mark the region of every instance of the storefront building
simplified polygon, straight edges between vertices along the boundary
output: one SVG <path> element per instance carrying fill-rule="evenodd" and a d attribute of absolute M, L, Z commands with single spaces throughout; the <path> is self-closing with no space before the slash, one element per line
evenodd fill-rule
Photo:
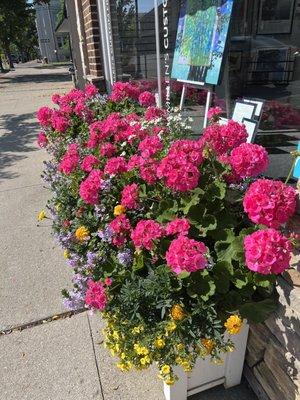
<path fill-rule="evenodd" d="M 221 84 L 214 87 L 213 104 L 221 106 L 229 118 L 232 114 L 235 100 L 244 97 L 261 99 L 265 101 L 263 114 L 260 123 L 260 131 L 272 135 L 272 144 L 279 142 L 275 154 L 287 153 L 294 148 L 300 131 L 300 0 L 235 0 L 226 52 L 223 63 L 223 78 Z M 183 3 L 179 0 L 66 0 L 67 9 L 74 9 L 78 39 L 74 44 L 79 43 L 77 54 L 73 54 L 78 80 L 82 87 L 84 81 L 94 82 L 104 91 L 110 91 L 112 84 L 118 80 L 128 81 L 136 80 L 144 82 L 145 86 L 160 94 L 164 105 L 170 100 L 173 105 L 179 105 L 182 85 L 175 80 L 170 80 L 180 8 Z M 196 116 L 198 127 L 202 126 L 203 107 L 207 93 L 201 88 L 189 88 L 185 104 L 192 107 L 189 112 Z M 291 149 L 280 150 L 281 139 L 290 144 Z M 269 138 L 265 135 L 261 140 L 265 146 Z M 282 175 L 286 174 L 288 166 L 286 161 Z M 215 0 L 216 4 L 223 4 L 224 0 Z M 205 4 L 214 0 L 202 0 Z M 289 138 L 281 137 L 288 132 Z"/>

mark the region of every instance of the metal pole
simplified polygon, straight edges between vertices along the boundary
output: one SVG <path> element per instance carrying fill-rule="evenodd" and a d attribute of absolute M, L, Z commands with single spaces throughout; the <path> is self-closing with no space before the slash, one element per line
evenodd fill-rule
<path fill-rule="evenodd" d="M 155 0 L 154 0 L 155 23 L 155 28 L 156 48 L 156 53 L 157 69 L 157 73 L 158 93 L 158 107 L 162 107 L 162 91 L 161 72 L 161 68 L 160 49 L 160 45 L 159 24 L 158 2 L 159 1 Z"/>
<path fill-rule="evenodd" d="M 185 98 L 186 94 L 187 87 L 186 84 L 183 84 L 181 97 L 180 102 L 179 109 L 182 110 L 183 108 Z"/>
<path fill-rule="evenodd" d="M 209 87 L 207 92 L 207 96 L 205 110 L 204 120 L 203 124 L 203 128 L 205 128 L 207 127 L 208 119 L 208 112 L 210 108 L 212 100 L 212 95 L 213 91 L 212 87 Z"/>

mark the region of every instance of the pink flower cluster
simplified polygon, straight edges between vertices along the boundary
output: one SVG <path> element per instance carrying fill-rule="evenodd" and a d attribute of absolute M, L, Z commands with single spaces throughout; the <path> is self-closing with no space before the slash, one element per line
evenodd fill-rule
<path fill-rule="evenodd" d="M 124 188 L 122 192 L 121 204 L 126 208 L 129 209 L 135 209 L 138 207 L 139 197 L 139 188 L 137 184 L 133 183 L 134 184 L 126 185 Z"/>
<path fill-rule="evenodd" d="M 166 110 L 164 110 L 160 108 L 153 107 L 149 107 L 145 113 L 145 119 L 148 121 L 154 120 L 160 118 L 166 118 L 167 115 Z"/>
<path fill-rule="evenodd" d="M 109 159 L 106 164 L 104 168 L 104 173 L 109 175 L 112 176 L 123 173 L 127 171 L 127 165 L 126 160 L 124 157 L 120 156 L 116 157 L 114 157 Z"/>
<path fill-rule="evenodd" d="M 53 129 L 60 133 L 65 133 L 70 124 L 70 120 L 59 111 L 56 111 L 56 110 L 52 112 L 51 120 L 52 126 Z"/>
<path fill-rule="evenodd" d="M 163 234 L 163 229 L 159 223 L 153 220 L 140 220 L 131 234 L 131 238 L 133 241 L 136 248 L 144 248 L 148 250 L 153 249 L 154 245 L 154 240 L 159 239 Z"/>
<path fill-rule="evenodd" d="M 227 153 L 233 149 L 241 144 L 246 142 L 248 135 L 245 126 L 235 121 L 231 120 L 225 125 L 212 124 L 205 129 L 203 135 L 200 140 L 203 146 L 207 144 L 217 155 Z"/>
<path fill-rule="evenodd" d="M 178 140 L 173 143 L 169 151 L 169 155 L 174 156 L 181 160 L 192 164 L 198 167 L 203 161 L 203 145 L 201 141 L 182 139 L 183 140 Z"/>
<path fill-rule="evenodd" d="M 129 219 L 123 214 L 119 216 L 118 216 L 113 220 L 110 222 L 109 226 L 113 232 L 112 242 L 115 246 L 120 247 L 121 247 L 126 243 L 128 234 L 131 230 L 131 227 Z"/>
<path fill-rule="evenodd" d="M 164 179 L 166 186 L 175 191 L 185 192 L 186 191 L 192 190 L 197 187 L 200 175 L 198 168 L 193 164 L 187 161 L 186 157 L 182 158 L 178 158 L 176 152 L 173 152 L 162 159 L 157 169 L 157 175 L 159 179 Z"/>
<path fill-rule="evenodd" d="M 188 232 L 190 228 L 190 224 L 187 218 L 177 218 L 167 224 L 166 229 L 166 231 L 165 229 L 167 235 L 188 235 Z"/>
<path fill-rule="evenodd" d="M 207 249 L 204 243 L 196 241 L 197 240 L 187 238 L 186 236 L 180 235 L 178 238 L 172 241 L 166 254 L 166 258 L 167 264 L 177 275 L 184 271 L 190 272 L 194 272 L 198 270 L 204 269 L 207 265 L 207 259 L 205 255 L 207 253 Z"/>
<path fill-rule="evenodd" d="M 106 306 L 107 302 L 107 297 L 104 285 L 100 282 L 95 282 L 89 278 L 88 282 L 88 286 L 85 297 L 85 304 L 90 307 L 101 310 L 104 310 Z"/>
<path fill-rule="evenodd" d="M 269 274 L 280 274 L 289 267 L 291 255 L 292 246 L 289 240 L 279 232 L 277 230 L 270 228 L 272 229 L 260 230 L 245 237 L 244 244 L 246 264 L 249 269 L 255 272 L 266 275 Z"/>
<path fill-rule="evenodd" d="M 163 144 L 159 137 L 155 136 L 148 136 L 140 142 L 138 148 L 141 153 L 142 158 L 148 158 L 154 155 L 163 149 Z"/>
<path fill-rule="evenodd" d="M 115 146 L 112 144 L 108 142 L 105 143 L 104 142 L 100 148 L 100 154 L 101 156 L 110 158 L 111 157 L 115 154 L 117 150 Z"/>
<path fill-rule="evenodd" d="M 70 144 L 66 153 L 62 159 L 59 165 L 59 170 L 67 175 L 71 174 L 76 168 L 78 165 L 79 161 L 78 146 L 75 144 Z"/>
<path fill-rule="evenodd" d="M 79 190 L 80 197 L 88 204 L 91 204 L 95 205 L 95 204 L 99 203 L 99 194 L 101 186 L 103 174 L 103 172 L 99 170 L 92 170 L 89 174 L 87 178 L 81 182 Z"/>
<path fill-rule="evenodd" d="M 248 215 L 251 221 L 257 224 L 262 224 L 270 228 L 279 228 L 281 224 L 285 224 L 294 213 L 296 208 L 296 192 L 294 188 L 286 185 L 280 181 L 276 181 L 265 179 L 260 179 L 251 184 L 251 185 L 247 191 L 243 202 L 244 210 Z"/>
<path fill-rule="evenodd" d="M 138 98 L 139 104 L 144 107 L 148 107 L 156 105 L 155 104 L 155 97 L 152 93 L 148 91 L 145 91 L 141 93 Z"/>
<path fill-rule="evenodd" d="M 40 132 L 38 136 L 37 143 L 40 148 L 45 148 L 47 146 L 48 142 L 47 136 L 44 134 L 46 133 Z"/>
<path fill-rule="evenodd" d="M 214 120 L 218 119 L 218 118 L 223 112 L 222 108 L 221 108 L 217 106 L 215 107 L 213 107 L 209 109 L 207 116 L 209 120 Z"/>
<path fill-rule="evenodd" d="M 139 88 L 135 85 L 131 83 L 127 82 L 115 82 L 113 86 L 111 95 L 110 96 L 110 100 L 114 101 L 115 102 L 119 102 L 126 99 L 127 98 L 137 100 L 139 96 L 140 92 Z"/>
<path fill-rule="evenodd" d="M 235 175 L 242 179 L 251 177 L 255 177 L 264 172 L 268 167 L 269 160 L 267 151 L 261 146 L 256 144 L 247 143 L 243 143 L 232 151 L 230 155 L 230 164 Z"/>
<path fill-rule="evenodd" d="M 53 124 L 52 123 L 51 119 L 53 111 L 48 107 L 42 107 L 38 110 L 37 114 L 37 118 L 41 126 L 47 128 L 45 127 L 49 127 Z"/>
<path fill-rule="evenodd" d="M 91 172 L 94 168 L 96 166 L 99 164 L 99 159 L 93 155 L 91 154 L 89 155 L 87 155 L 83 160 L 81 164 L 81 169 L 86 172 Z"/>

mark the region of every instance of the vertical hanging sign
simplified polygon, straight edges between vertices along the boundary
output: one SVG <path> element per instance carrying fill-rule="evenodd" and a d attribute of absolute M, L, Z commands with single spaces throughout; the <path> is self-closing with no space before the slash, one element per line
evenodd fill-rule
<path fill-rule="evenodd" d="M 106 0 L 105 3 L 105 16 L 107 31 L 107 36 L 108 54 L 110 62 L 109 61 L 110 66 L 112 81 L 112 83 L 116 82 L 117 78 L 116 76 L 115 59 L 114 54 L 113 37 L 110 7 L 110 0 Z"/>
<path fill-rule="evenodd" d="M 165 95 L 165 106 L 168 111 L 170 111 L 171 106 L 170 97 L 170 65 L 169 42 L 169 24 L 168 3 L 172 0 L 163 0 L 162 4 L 163 8 L 163 37 L 164 59 L 164 63 Z"/>

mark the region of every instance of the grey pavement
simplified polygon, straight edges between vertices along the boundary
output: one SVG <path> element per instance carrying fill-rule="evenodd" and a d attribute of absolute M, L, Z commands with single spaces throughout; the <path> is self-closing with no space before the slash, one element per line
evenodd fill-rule
<path fill-rule="evenodd" d="M 65 318 L 60 291 L 70 284 L 70 272 L 64 262 L 61 251 L 51 236 L 50 222 L 45 220 L 38 224 L 36 217 L 50 194 L 42 185 L 40 179 L 45 152 L 38 149 L 35 143 L 38 130 L 35 113 L 40 106 L 49 104 L 52 92 L 62 93 L 72 88 L 66 68 L 40 68 L 34 63 L 18 66 L 14 72 L 0 76 L 0 267 L 0 330 L 6 330 L 6 335 L 0 335 L 0 400 L 163 400 L 162 384 L 157 378 L 157 371 L 155 367 L 141 373 L 122 373 L 116 369 L 115 362 L 104 347 L 100 330 L 103 325 L 98 315 L 92 316 L 85 312 Z M 226 391 L 222 386 L 195 396 L 190 400 L 254 400 L 255 396 L 245 383 L 237 387 Z M 28 327 L 19 331 L 15 329 L 21 325 Z"/>

